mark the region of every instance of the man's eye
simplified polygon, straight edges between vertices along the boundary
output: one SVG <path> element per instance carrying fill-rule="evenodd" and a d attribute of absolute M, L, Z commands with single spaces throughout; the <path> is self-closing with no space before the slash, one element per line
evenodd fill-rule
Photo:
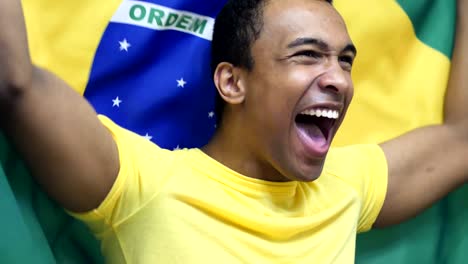
<path fill-rule="evenodd" d="M 339 61 L 347 64 L 350 66 L 354 65 L 353 64 L 354 58 L 350 56 L 340 56 L 339 59 Z"/>
<path fill-rule="evenodd" d="M 318 53 L 320 52 L 316 52 L 311 50 L 305 50 L 303 51 L 297 52 L 297 53 L 293 55 L 296 56 L 301 56 L 313 58 L 317 59 L 323 56 L 322 55 L 322 54 Z"/>

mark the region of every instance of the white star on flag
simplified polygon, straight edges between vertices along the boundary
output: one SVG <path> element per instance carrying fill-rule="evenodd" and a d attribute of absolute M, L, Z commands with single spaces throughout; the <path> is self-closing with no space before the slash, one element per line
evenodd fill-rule
<path fill-rule="evenodd" d="M 177 83 L 177 87 L 181 87 L 184 88 L 184 87 L 187 82 L 183 80 L 185 79 L 181 78 L 180 80 L 176 80 L 178 84 Z"/>
<path fill-rule="evenodd" d="M 113 107 L 120 107 L 120 103 L 121 103 L 123 102 L 119 99 L 118 95 L 116 98 L 112 100 L 113 103 Z"/>
<path fill-rule="evenodd" d="M 122 41 L 119 41 L 120 47 L 120 51 L 126 50 L 124 51 L 128 52 L 128 48 L 132 46 L 131 45 L 129 42 L 128 43 L 125 37 Z"/>
<path fill-rule="evenodd" d="M 211 118 L 213 118 L 215 114 L 212 110 L 211 112 L 208 113 L 208 117 Z"/>
<path fill-rule="evenodd" d="M 142 136 L 149 141 L 151 141 L 152 137 L 153 136 L 150 136 L 147 132 L 145 136 Z"/>

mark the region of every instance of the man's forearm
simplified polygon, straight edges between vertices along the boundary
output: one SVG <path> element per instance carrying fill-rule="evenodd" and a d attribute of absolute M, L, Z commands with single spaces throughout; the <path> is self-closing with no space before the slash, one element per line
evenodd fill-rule
<path fill-rule="evenodd" d="M 457 40 L 454 47 L 452 58 L 452 66 L 445 100 L 444 111 L 444 120 L 445 124 L 454 130 L 456 139 L 462 148 L 468 149 L 468 64 L 468 53 L 466 52 L 468 45 L 468 1 L 464 0 L 457 0 L 457 25 L 456 32 Z M 464 174 L 464 181 L 468 182 L 468 169 Z"/>
<path fill-rule="evenodd" d="M 452 61 L 452 66 L 445 100 L 444 119 L 444 124 L 417 129 L 381 145 L 387 158 L 389 176 L 387 194 L 384 206 L 376 222 L 376 226 L 381 227 L 399 223 L 413 216 L 461 185 L 468 182 L 468 71 L 468 21 L 466 15 L 468 11 L 468 2 L 464 0 L 458 0 L 458 13 L 456 39 Z"/>
<path fill-rule="evenodd" d="M 0 0 L 0 130 L 5 132 L 24 159 L 36 180 L 50 196 L 67 209 L 75 211 L 87 211 L 97 207 L 106 196 L 114 182 L 119 170 L 119 159 L 116 145 L 107 129 L 99 121 L 94 110 L 83 97 L 74 91 L 62 80 L 52 73 L 33 66 L 29 57 L 27 36 L 20 0 Z"/>
<path fill-rule="evenodd" d="M 15 98 L 22 94 L 24 88 L 30 86 L 33 69 L 29 55 L 28 49 L 28 45 L 21 5 L 20 0 L 0 0 L 0 109 L 2 117 L 9 112 L 5 109 L 15 103 Z"/>
<path fill-rule="evenodd" d="M 457 28 L 456 32 L 457 40 L 454 47 L 452 58 L 452 66 L 449 79 L 444 108 L 444 118 L 446 124 L 456 124 L 462 122 L 467 124 L 466 137 L 468 137 L 468 58 L 468 54 L 466 51 L 466 47 L 468 47 L 468 1 L 464 0 L 457 1 L 458 6 L 457 11 Z"/>

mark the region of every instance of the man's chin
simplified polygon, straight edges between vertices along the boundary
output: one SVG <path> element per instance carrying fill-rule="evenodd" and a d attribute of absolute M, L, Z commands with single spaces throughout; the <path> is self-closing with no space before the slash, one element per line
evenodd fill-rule
<path fill-rule="evenodd" d="M 322 164 L 303 166 L 294 173 L 289 177 L 291 180 L 303 182 L 311 182 L 317 180 L 320 176 L 322 174 L 324 161 L 320 163 Z"/>
<path fill-rule="evenodd" d="M 312 182 L 316 180 L 320 177 L 320 173 L 319 175 L 314 174 L 312 175 L 302 175 L 298 177 L 296 177 L 295 181 L 304 182 Z"/>

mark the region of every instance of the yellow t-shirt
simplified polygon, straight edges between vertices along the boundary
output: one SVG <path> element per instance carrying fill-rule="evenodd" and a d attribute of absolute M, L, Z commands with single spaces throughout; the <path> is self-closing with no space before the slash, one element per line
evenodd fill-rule
<path fill-rule="evenodd" d="M 330 150 L 322 177 L 313 182 L 270 182 L 246 177 L 222 165 L 198 149 L 170 151 L 160 148 L 140 136 L 121 128 L 105 117 L 100 118 L 111 132 L 118 146 L 121 166 L 117 179 L 106 199 L 98 208 L 87 213 L 74 215 L 88 224 L 93 232 L 102 242 L 102 250 L 107 262 L 112 264 L 125 263 L 180 263 L 184 264 L 195 263 L 354 263 L 356 233 L 370 229 L 379 213 L 386 194 L 387 178 L 386 160 L 378 145 L 361 145 Z"/>

